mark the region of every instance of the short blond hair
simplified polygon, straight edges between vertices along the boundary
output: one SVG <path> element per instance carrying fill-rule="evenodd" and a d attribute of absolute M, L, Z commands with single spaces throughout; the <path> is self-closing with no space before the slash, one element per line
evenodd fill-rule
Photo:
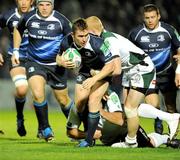
<path fill-rule="evenodd" d="M 91 16 L 87 18 L 86 17 L 86 22 L 88 26 L 88 29 L 93 30 L 95 30 L 99 32 L 102 32 L 104 29 L 103 25 L 100 19 L 96 16 Z"/>

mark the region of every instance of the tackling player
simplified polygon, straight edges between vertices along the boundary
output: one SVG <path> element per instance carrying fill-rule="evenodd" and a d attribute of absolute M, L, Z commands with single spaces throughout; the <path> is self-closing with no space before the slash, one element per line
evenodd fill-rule
<path fill-rule="evenodd" d="M 131 42 L 127 39 L 115 33 L 106 31 L 103 26 L 99 18 L 95 16 L 91 16 L 86 19 L 88 26 L 89 32 L 94 34 L 103 38 L 106 44 L 109 44 L 111 52 L 113 53 L 113 55 L 118 57 L 120 61 L 114 61 L 116 66 L 114 72 L 117 72 L 117 70 L 123 71 L 123 75 L 122 84 L 125 88 L 124 100 L 125 112 L 127 119 L 128 133 L 125 139 L 125 142 L 120 143 L 120 146 L 124 148 L 131 147 L 133 148 L 138 146 L 136 132 L 137 134 L 139 124 L 139 120 L 137 112 L 137 109 L 139 105 L 143 100 L 148 89 L 151 88 L 155 88 L 155 70 L 154 65 L 150 57 L 142 50 L 136 46 Z M 145 103 L 140 105 L 146 105 Z M 177 124 L 175 130 L 175 132 L 177 128 Z M 172 140 L 172 134 L 170 138 Z"/>
<path fill-rule="evenodd" d="M 153 4 L 149 4 L 144 6 L 143 10 L 143 14 L 144 24 L 138 26 L 130 31 L 129 38 L 132 42 L 142 49 L 150 56 L 152 60 L 155 65 L 157 74 L 157 81 L 156 88 L 147 91 L 145 101 L 154 106 L 159 107 L 159 96 L 158 94 L 160 90 L 164 98 L 166 107 L 167 107 L 167 111 L 172 113 L 176 112 L 176 93 L 179 83 L 176 88 L 175 81 L 175 72 L 172 65 L 172 54 L 180 54 L 180 44 L 179 37 L 178 33 L 174 27 L 164 22 L 160 21 L 161 16 L 158 7 Z M 161 133 L 162 133 L 163 129 L 160 123 L 155 124 L 155 131 Z M 176 74 L 180 74 L 179 68 Z"/>
<path fill-rule="evenodd" d="M 16 0 L 17 8 L 14 8 L 4 13 L 0 16 L 0 28 L 2 29 L 6 27 L 9 29 L 10 35 L 10 43 L 8 51 L 7 59 L 9 66 L 10 74 L 13 81 L 15 85 L 16 90 L 15 91 L 15 100 L 17 116 L 17 131 L 20 136 L 25 136 L 26 132 L 24 124 L 24 117 L 23 113 L 24 105 L 26 101 L 26 96 L 28 89 L 28 85 L 26 75 L 25 64 L 27 55 L 28 35 L 27 31 L 24 31 L 23 35 L 22 36 L 22 40 L 21 44 L 19 48 L 19 57 L 20 63 L 14 66 L 11 62 L 11 57 L 13 53 L 13 29 L 17 24 L 22 15 L 28 12 L 33 9 L 32 6 L 34 1 L 32 0 Z M 4 61 L 2 56 L 0 53 L 0 66 Z"/>
<path fill-rule="evenodd" d="M 124 120 L 123 110 L 120 103 L 118 96 L 115 92 L 111 92 L 107 99 L 107 103 L 105 104 L 103 108 L 100 109 L 100 116 L 101 114 L 100 120 L 98 126 L 94 135 L 94 139 L 100 139 L 103 144 L 109 146 L 115 147 L 119 147 L 119 143 L 120 141 L 124 141 L 127 134 L 127 124 L 125 118 Z M 162 135 L 157 133 L 151 133 L 147 135 L 145 131 L 144 131 L 142 127 L 139 127 L 137 134 L 138 147 L 158 147 L 163 144 L 167 144 L 169 146 L 176 148 L 178 148 L 179 144 L 180 143 L 175 140 L 169 140 L 169 135 L 167 134 Z M 140 105 L 139 109 L 138 107 L 138 112 L 139 116 L 142 116 L 148 118 L 155 118 L 159 116 L 160 118 L 161 119 L 166 121 L 169 126 L 169 128 L 174 128 L 174 125 L 178 123 L 178 119 L 180 116 L 179 114 L 172 114 L 161 111 L 151 106 L 146 106 Z M 81 124 L 81 121 L 78 115 L 76 107 L 72 107 L 68 118 L 67 125 L 67 133 L 68 137 L 72 138 L 77 140 L 84 139 L 86 135 L 86 131 L 83 131 L 79 129 Z M 88 110 L 84 110 L 84 114 L 87 114 Z M 173 134 L 175 133 L 171 133 L 169 134 Z M 88 117 L 83 117 L 86 118 Z"/>
<path fill-rule="evenodd" d="M 68 116 L 69 110 L 73 103 L 68 94 L 67 81 L 66 69 L 63 67 L 59 67 L 56 63 L 56 56 L 59 51 L 59 47 L 63 38 L 67 34 L 71 32 L 70 21 L 63 15 L 57 11 L 53 10 L 54 6 L 54 0 L 36 0 L 37 9 L 26 14 L 21 20 L 18 24 L 14 31 L 14 47 L 12 59 L 12 63 L 15 65 L 19 65 L 19 49 L 22 38 L 22 33 L 27 29 L 29 36 L 29 41 L 27 59 L 26 68 L 27 72 L 28 82 L 32 92 L 33 98 L 33 102 L 36 113 L 37 118 L 39 127 L 38 136 L 41 137 L 41 134 L 45 140 L 48 141 L 52 140 L 54 136 L 48 120 L 48 104 L 45 95 L 45 87 L 46 83 L 51 86 L 57 100 L 60 105 L 62 110 L 66 117 Z"/>

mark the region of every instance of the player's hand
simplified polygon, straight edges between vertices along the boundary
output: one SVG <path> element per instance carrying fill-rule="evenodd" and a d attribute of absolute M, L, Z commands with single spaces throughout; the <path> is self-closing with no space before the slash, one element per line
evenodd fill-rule
<path fill-rule="evenodd" d="M 176 72 L 175 79 L 175 83 L 177 88 L 180 88 L 180 74 L 177 74 Z"/>
<path fill-rule="evenodd" d="M 3 56 L 0 52 L 0 66 L 2 66 L 4 62 Z"/>
<path fill-rule="evenodd" d="M 173 58 L 174 58 L 176 62 L 180 61 L 180 55 L 174 55 Z"/>
<path fill-rule="evenodd" d="M 75 63 L 74 63 L 69 60 L 65 60 L 67 59 L 63 58 L 63 53 L 61 57 L 61 55 L 57 55 L 56 58 L 56 63 L 60 66 L 62 66 L 66 68 L 71 68 L 69 69 L 74 68 L 76 67 Z"/>
<path fill-rule="evenodd" d="M 13 51 L 12 58 L 11 56 L 11 61 L 13 66 L 18 66 L 20 64 L 19 57 L 19 49 L 14 48 Z"/>
<path fill-rule="evenodd" d="M 101 130 L 96 130 L 94 134 L 93 139 L 100 139 L 102 135 Z"/>
<path fill-rule="evenodd" d="M 90 78 L 89 78 L 82 82 L 84 83 L 82 85 L 84 89 L 90 89 L 96 82 L 94 78 L 92 77 Z"/>
<path fill-rule="evenodd" d="M 100 71 L 98 70 L 91 69 L 90 72 L 91 76 L 93 76 L 97 75 Z"/>

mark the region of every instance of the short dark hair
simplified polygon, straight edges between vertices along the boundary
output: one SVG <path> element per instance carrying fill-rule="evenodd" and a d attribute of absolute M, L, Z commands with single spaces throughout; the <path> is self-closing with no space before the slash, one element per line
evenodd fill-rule
<path fill-rule="evenodd" d="M 159 11 L 159 9 L 156 5 L 152 4 L 148 4 L 144 6 L 143 9 L 143 13 L 146 12 L 156 11 L 157 14 L 161 13 Z"/>
<path fill-rule="evenodd" d="M 82 31 L 88 28 L 88 26 L 85 19 L 83 18 L 79 18 L 73 22 L 72 27 L 72 32 L 75 32 L 77 30 L 82 30 Z"/>

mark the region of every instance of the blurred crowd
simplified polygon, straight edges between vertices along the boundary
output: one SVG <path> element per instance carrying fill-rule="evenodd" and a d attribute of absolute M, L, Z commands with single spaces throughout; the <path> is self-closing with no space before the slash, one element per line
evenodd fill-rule
<path fill-rule="evenodd" d="M 174 26 L 179 32 L 180 30 L 180 0 L 140 0 L 142 1 L 136 0 L 125 0 L 127 1 L 121 0 L 55 0 L 55 9 L 59 11 L 68 17 L 72 21 L 79 17 L 87 17 L 91 15 L 95 15 L 102 19 L 104 24 L 107 29 L 120 34 L 126 37 L 131 29 L 140 23 L 142 23 L 142 17 L 141 10 L 144 5 L 149 3 L 153 3 L 157 5 L 160 9 L 161 15 L 161 20 L 162 20 Z M 3 12 L 15 6 L 15 0 L 1 0 L 0 12 Z M 6 37 L 6 30 L 2 36 L 1 34 L 0 48 L 5 52 L 7 48 L 8 40 Z M 0 68 L 0 78 L 9 78 L 6 65 L 2 68 Z M 3 35 L 3 40 L 1 39 Z"/>

